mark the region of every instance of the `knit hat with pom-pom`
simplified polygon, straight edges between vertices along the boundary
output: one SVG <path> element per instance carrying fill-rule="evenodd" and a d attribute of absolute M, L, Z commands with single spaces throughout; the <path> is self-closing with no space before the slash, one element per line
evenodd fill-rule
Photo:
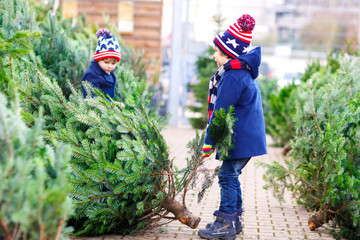
<path fill-rule="evenodd" d="M 249 51 L 249 47 L 252 39 L 252 31 L 255 26 L 255 19 L 248 14 L 244 14 L 224 32 L 219 34 L 215 37 L 213 41 L 216 46 L 225 54 L 231 58 L 235 58 Z"/>
<path fill-rule="evenodd" d="M 96 36 L 98 37 L 98 43 L 95 51 L 94 58 L 95 61 L 98 61 L 102 59 L 109 58 L 115 58 L 119 62 L 121 58 L 121 48 L 120 48 L 118 40 L 113 36 L 112 36 L 110 31 L 106 29 L 101 29 L 96 32 Z"/>

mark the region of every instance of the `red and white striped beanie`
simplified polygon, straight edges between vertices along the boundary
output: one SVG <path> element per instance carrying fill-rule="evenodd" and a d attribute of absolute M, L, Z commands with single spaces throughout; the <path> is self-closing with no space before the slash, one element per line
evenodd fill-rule
<path fill-rule="evenodd" d="M 96 32 L 96 34 L 98 38 L 98 43 L 95 51 L 94 58 L 95 61 L 98 61 L 102 59 L 109 58 L 115 58 L 119 62 L 121 58 L 121 48 L 120 48 L 118 40 L 113 36 L 112 36 L 110 31 L 106 29 L 101 29 Z"/>
<path fill-rule="evenodd" d="M 213 41 L 216 46 L 225 54 L 231 58 L 235 58 L 249 51 L 249 47 L 252 39 L 252 31 L 255 26 L 255 19 L 248 14 L 244 14 L 224 32 L 217 35 L 216 36 Z"/>

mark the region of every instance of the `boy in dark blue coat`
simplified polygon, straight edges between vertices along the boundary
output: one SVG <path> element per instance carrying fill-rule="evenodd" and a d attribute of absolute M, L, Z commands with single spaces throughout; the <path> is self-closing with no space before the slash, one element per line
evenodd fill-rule
<path fill-rule="evenodd" d="M 115 98 L 115 88 L 117 83 L 117 79 L 114 73 L 121 58 L 121 51 L 118 40 L 113 36 L 112 36 L 110 31 L 105 29 L 99 29 L 96 34 L 98 38 L 98 43 L 95 51 L 94 58 L 91 62 L 90 66 L 83 76 L 81 81 L 87 81 L 91 83 L 93 87 L 102 90 L 103 93 L 111 98 Z M 120 107 L 124 107 L 124 104 L 119 102 L 111 101 Z M 84 87 L 83 86 L 83 94 L 84 98 L 88 95 Z"/>
<path fill-rule="evenodd" d="M 209 223 L 205 229 L 199 230 L 199 236 L 206 239 L 235 239 L 237 234 L 242 231 L 241 217 L 242 213 L 242 197 L 239 179 L 238 178 L 242 170 L 252 157 L 267 154 L 265 128 L 261 97 L 259 86 L 256 79 L 259 73 L 259 67 L 261 60 L 261 51 L 260 46 L 250 51 L 249 50 L 252 37 L 252 31 L 255 25 L 255 19 L 246 13 L 224 32 L 217 35 L 214 39 L 214 48 L 215 52 L 213 56 L 219 68 L 215 75 L 211 78 L 209 86 L 209 96 L 208 100 L 209 120 L 208 125 L 212 125 L 213 112 L 221 108 L 228 110 L 231 104 L 235 109 L 234 116 L 237 119 L 232 130 L 234 131 L 232 138 L 234 147 L 229 151 L 229 155 L 225 160 L 223 156 L 216 155 L 216 158 L 223 160 L 219 173 L 219 184 L 221 188 L 220 193 L 221 197 L 219 210 L 214 211 L 216 218 L 215 223 Z M 213 152 L 214 141 L 210 136 L 208 127 L 206 133 L 203 149 L 203 157 L 209 157 Z"/>

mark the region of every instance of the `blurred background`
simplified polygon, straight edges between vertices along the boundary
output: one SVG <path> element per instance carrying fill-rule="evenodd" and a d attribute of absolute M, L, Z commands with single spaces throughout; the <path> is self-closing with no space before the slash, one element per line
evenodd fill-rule
<path fill-rule="evenodd" d="M 62 0 L 57 3 L 62 6 L 63 15 L 69 18 L 84 14 L 89 21 L 100 26 L 104 25 L 104 15 L 109 16 L 111 22 L 117 24 L 119 32 L 125 43 L 137 49 L 143 49 L 146 57 L 156 59 L 147 70 L 149 80 L 158 90 L 153 99 L 154 104 L 161 103 L 160 115 L 171 114 L 169 125 L 176 125 L 189 124 L 189 119 L 199 117 L 200 108 L 204 107 L 199 98 L 206 97 L 207 91 L 206 81 L 200 86 L 200 71 L 201 65 L 211 65 L 212 51 L 212 40 L 217 33 L 225 30 L 243 14 L 248 13 L 255 18 L 256 24 L 253 34 L 252 47 L 262 46 L 262 61 L 260 78 L 275 79 L 279 88 L 295 83 L 298 83 L 307 66 L 314 60 L 325 63 L 328 55 L 332 52 L 339 52 L 348 49 L 357 49 L 359 44 L 360 24 L 360 0 L 255 0 L 249 1 L 215 0 L 112 0 L 99 1 L 89 0 Z M 204 87 L 204 92 L 196 94 L 196 88 Z M 209 75 L 217 71 L 212 68 L 207 70 Z"/>
<path fill-rule="evenodd" d="M 168 67 L 171 62 L 171 34 L 178 30 L 181 34 L 181 50 L 175 49 L 182 57 L 182 86 L 184 90 L 186 85 L 197 81 L 196 61 L 199 55 L 204 55 L 208 45 L 212 45 L 212 41 L 216 33 L 223 31 L 239 17 L 245 13 L 251 14 L 256 19 L 256 26 L 253 32 L 252 46 L 262 46 L 262 60 L 261 73 L 262 77 L 277 78 L 280 88 L 294 81 L 298 82 L 308 63 L 316 58 L 326 62 L 326 55 L 331 51 L 340 51 L 348 47 L 358 47 L 360 1 L 356 0 L 270 0 L 237 1 L 227 0 L 179 0 L 182 8 L 181 20 L 173 18 L 176 8 L 174 8 L 176 0 L 164 0 L 163 17 L 163 72 L 162 79 L 164 86 L 168 87 L 171 82 L 169 75 L 171 68 Z M 180 105 L 190 105 L 192 98 L 184 93 L 180 99 Z M 181 122 L 185 121 L 183 115 L 181 115 Z M 216 18 L 223 20 L 216 23 Z M 176 25 L 176 21 L 182 22 Z"/>

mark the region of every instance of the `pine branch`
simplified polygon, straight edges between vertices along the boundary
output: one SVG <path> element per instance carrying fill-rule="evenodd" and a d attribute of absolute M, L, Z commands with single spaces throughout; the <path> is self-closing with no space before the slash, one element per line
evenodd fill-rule
<path fill-rule="evenodd" d="M 233 126 L 236 120 L 233 116 L 234 112 L 233 106 L 230 106 L 227 113 L 224 109 L 219 109 L 213 113 L 215 117 L 213 119 L 212 123 L 209 127 L 210 135 L 215 141 L 214 148 L 218 149 L 221 159 L 226 159 L 228 152 L 232 146 L 232 142 Z M 204 140 L 205 133 L 204 131 L 200 138 L 197 132 L 196 138 L 188 143 L 188 146 L 191 150 L 191 158 L 187 160 L 187 168 L 183 170 L 184 174 L 183 179 L 186 179 L 184 185 L 183 189 L 182 202 L 185 207 L 186 205 L 185 201 L 186 197 L 186 194 L 189 188 L 191 182 L 195 180 L 198 176 L 200 172 L 205 172 L 199 170 L 204 164 L 205 157 L 202 156 L 202 148 Z M 203 192 L 212 185 L 210 184 L 203 184 L 200 192 Z M 201 193 L 198 197 L 198 201 L 201 201 Z"/>

